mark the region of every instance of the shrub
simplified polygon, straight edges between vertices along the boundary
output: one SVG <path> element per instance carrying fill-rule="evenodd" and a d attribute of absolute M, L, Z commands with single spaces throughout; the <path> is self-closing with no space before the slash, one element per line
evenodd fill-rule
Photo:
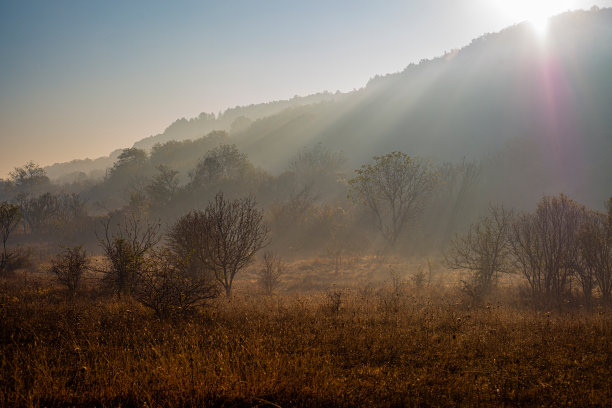
<path fill-rule="evenodd" d="M 32 254 L 32 250 L 29 248 L 16 247 L 18 248 L 13 249 L 7 253 L 6 262 L 3 269 L 0 270 L 4 276 L 9 276 L 19 269 L 24 269 L 32 267 L 33 264 L 31 258 Z"/>
<path fill-rule="evenodd" d="M 488 216 L 482 218 L 476 223 L 471 226 L 466 234 L 462 236 L 458 236 L 452 241 L 450 249 L 446 252 L 445 263 L 452 269 L 464 269 L 470 272 L 469 278 L 463 282 L 463 291 L 474 301 L 479 302 L 494 284 L 500 273 L 508 271 L 508 251 L 509 247 L 507 237 L 511 224 L 512 215 L 502 207 L 491 207 Z"/>
<path fill-rule="evenodd" d="M 539 203 L 535 213 L 520 215 L 514 222 L 510 231 L 509 240 L 514 266 L 524 275 L 530 286 L 532 297 L 540 301 L 551 302 L 558 305 L 571 295 L 569 285 L 577 267 L 576 261 L 579 251 L 578 236 L 585 213 L 585 208 L 562 194 L 558 197 L 544 197 Z"/>
<path fill-rule="evenodd" d="M 586 284 L 597 285 L 602 297 L 605 301 L 609 301 L 611 296 L 612 288 L 612 199 L 609 200 L 609 214 L 604 214 L 591 212 L 580 233 L 580 257 L 583 262 L 584 268 L 582 274 Z"/>
<path fill-rule="evenodd" d="M 66 248 L 53 259 L 51 261 L 51 266 L 50 270 L 57 276 L 57 280 L 63 285 L 66 286 L 70 294 L 74 295 L 78 289 L 81 278 L 85 270 L 87 270 L 89 263 L 86 255 L 86 251 L 79 246 L 71 248 Z"/>
<path fill-rule="evenodd" d="M 7 242 L 10 235 L 16 227 L 21 219 L 21 215 L 18 206 L 5 202 L 0 202 L 0 239 L 2 242 L 2 251 L 0 254 L 0 272 L 4 272 L 7 268 L 9 261 L 10 255 L 7 249 Z"/>
<path fill-rule="evenodd" d="M 283 265 L 281 259 L 276 253 L 269 251 L 264 253 L 262 265 L 258 272 L 258 279 L 257 281 L 259 285 L 267 295 L 271 295 L 280 283 L 280 277 L 282 273 Z"/>
<path fill-rule="evenodd" d="M 108 267 L 101 271 L 105 274 L 103 280 L 118 296 L 131 293 L 136 286 L 140 271 L 144 268 L 146 256 L 160 240 L 159 225 L 147 222 L 131 211 L 115 231 L 111 231 L 110 224 L 112 216 L 103 221 L 104 235 L 98 237 L 99 244 L 103 249 L 108 262 Z"/>
<path fill-rule="evenodd" d="M 219 294 L 219 287 L 215 281 L 201 276 L 193 277 L 189 270 L 188 260 L 180 259 L 167 248 L 163 248 L 158 251 L 153 251 L 144 263 L 143 268 L 139 274 L 139 278 L 134 291 L 134 298 L 143 305 L 153 310 L 158 317 L 163 318 L 189 311 L 211 299 L 216 298 Z"/>

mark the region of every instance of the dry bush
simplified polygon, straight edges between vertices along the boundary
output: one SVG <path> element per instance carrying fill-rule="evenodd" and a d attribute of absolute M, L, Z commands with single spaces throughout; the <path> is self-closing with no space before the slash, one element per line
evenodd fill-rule
<path fill-rule="evenodd" d="M 83 274 L 88 269 L 89 263 L 87 258 L 86 251 L 79 246 L 71 248 L 66 248 L 60 253 L 55 256 L 51 261 L 50 271 L 56 275 L 58 282 L 66 287 L 71 295 L 75 294 L 79 288 L 79 284 Z"/>
<path fill-rule="evenodd" d="M 339 312 L 343 302 L 343 295 L 344 297 L 343 291 L 339 290 L 333 290 L 327 293 L 327 301 L 323 309 L 328 311 L 329 313 L 334 314 L 340 313 Z"/>
<path fill-rule="evenodd" d="M 508 235 L 512 222 L 513 214 L 502 207 L 490 207 L 488 216 L 480 218 L 477 222 L 470 227 L 467 233 L 454 239 L 445 255 L 445 263 L 450 269 L 468 270 L 470 274 L 468 280 L 462 282 L 463 286 L 463 292 L 467 294 L 471 300 L 477 303 L 483 300 L 497 280 L 500 273 L 510 272 L 508 263 L 509 251 Z"/>
<path fill-rule="evenodd" d="M 532 299 L 536 301 L 558 305 L 571 297 L 570 284 L 577 266 L 576 262 L 579 252 L 579 243 L 578 236 L 585 218 L 585 208 L 562 194 L 558 197 L 544 197 L 539 203 L 535 213 L 521 215 L 516 218 L 512 226 L 509 236 L 509 240 L 514 267 L 521 272 L 527 280 L 530 287 Z"/>
<path fill-rule="evenodd" d="M 147 254 L 162 240 L 159 231 L 159 224 L 154 224 L 147 221 L 141 216 L 131 211 L 124 215 L 118 214 L 123 218 L 116 228 L 111 228 L 112 215 L 103 222 L 103 234 L 98 235 L 98 241 L 103 250 L 108 263 L 107 267 L 102 270 L 104 274 L 103 282 L 119 296 L 131 293 L 136 286 L 139 272 L 143 270 Z"/>
<path fill-rule="evenodd" d="M 423 288 L 426 282 L 428 282 L 427 277 L 427 275 L 423 267 L 418 267 L 416 271 L 412 274 L 410 278 L 414 285 L 417 290 L 419 290 Z"/>
<path fill-rule="evenodd" d="M 612 289 L 612 197 L 609 202 L 609 214 L 604 214 L 591 212 L 580 233 L 580 257 L 584 264 L 584 268 L 581 271 L 581 281 L 585 282 L 583 286 L 597 284 L 602 297 L 606 302 L 610 300 Z"/>
<path fill-rule="evenodd" d="M 0 273 L 4 272 L 9 268 L 7 268 L 10 261 L 11 255 L 8 251 L 7 247 L 7 243 L 11 233 L 18 225 L 21 219 L 21 215 L 18 206 L 5 202 L 0 202 L 0 239 L 2 242 L 2 251 L 0 254 Z"/>
<path fill-rule="evenodd" d="M 271 251 L 266 251 L 263 256 L 262 264 L 257 273 L 257 284 L 261 287 L 265 294 L 270 295 L 277 289 L 280 284 L 280 278 L 283 272 L 284 267 L 279 255 Z"/>
<path fill-rule="evenodd" d="M 30 248 L 17 247 L 8 251 L 5 265 L 3 270 L 0 270 L 2 272 L 2 276 L 6 277 L 15 276 L 16 272 L 20 270 L 31 269 L 35 266 L 32 260 L 32 249 Z"/>
<path fill-rule="evenodd" d="M 219 295 L 219 289 L 217 283 L 213 280 L 204 276 L 193 276 L 190 272 L 189 261 L 178 257 L 165 247 L 151 253 L 146 259 L 140 272 L 138 281 L 134 291 L 134 298 L 143 305 L 153 310 L 158 317 L 163 318 L 193 310 L 195 307 L 203 305 L 208 301 L 215 298 Z"/>

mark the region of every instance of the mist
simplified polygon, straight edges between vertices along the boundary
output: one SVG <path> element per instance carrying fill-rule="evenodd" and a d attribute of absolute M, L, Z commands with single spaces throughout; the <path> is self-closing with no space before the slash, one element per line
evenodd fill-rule
<path fill-rule="evenodd" d="M 40 89 L 40 116 L 29 117 L 2 97 L 2 115 L 12 118 L 1 132 L 15 132 L 4 140 L 0 184 L 0 322 L 0 349 L 7 358 L 0 366 L 0 400 L 12 406 L 114 405 L 313 406 L 511 405 L 605 405 L 611 398 L 609 353 L 612 331 L 612 9 L 594 7 L 545 18 L 558 9 L 515 7 L 507 14 L 524 13 L 527 20 L 477 36 L 437 54 L 427 51 L 403 68 L 390 69 L 405 49 L 395 42 L 386 44 L 388 64 L 350 69 L 359 64 L 348 58 L 342 66 L 347 75 L 327 92 L 313 78 L 324 75 L 315 57 L 306 64 L 312 75 L 290 88 L 276 70 L 293 70 L 301 43 L 275 37 L 279 28 L 291 32 L 290 22 L 277 15 L 279 27 L 246 39 L 224 30 L 225 40 L 206 45 L 206 51 L 227 63 L 228 76 L 203 73 L 226 84 L 227 95 L 209 94 L 206 112 L 192 108 L 207 105 L 190 96 L 171 109 L 161 103 L 144 115 L 138 98 L 178 99 L 202 61 L 185 59 L 185 43 L 165 57 L 176 69 L 176 83 L 161 81 L 157 67 L 148 72 L 130 64 L 131 41 L 108 53 L 123 61 L 119 71 L 138 70 L 142 76 L 137 84 L 114 72 L 94 78 L 75 78 L 74 100 L 89 94 L 68 122 L 57 111 L 70 110 L 64 95 L 53 109 L 44 109 L 54 90 Z M 354 23 L 380 29 L 380 24 L 360 14 L 344 26 L 332 18 L 339 9 L 322 16 L 316 7 L 299 9 L 326 27 L 321 33 L 302 23 L 294 29 L 315 41 L 304 52 L 319 47 L 332 56 L 335 49 L 322 47 L 330 25 L 343 40 Z M 120 35 L 138 15 L 126 6 L 116 34 L 102 23 L 87 41 L 97 44 L 109 35 Z M 231 73 L 251 70 L 270 91 L 257 94 L 255 86 L 241 90 Z M 59 55 L 73 55 L 63 47 L 85 51 L 86 43 L 69 41 L 69 29 L 56 34 Z M 284 66 L 256 44 L 261 35 L 293 61 Z M 160 31 L 191 29 L 192 20 L 176 26 L 186 9 L 170 13 Z M 230 46 L 241 40 L 249 45 L 240 49 L 255 65 L 240 66 Z M 14 97 L 18 92 L 14 64 L 3 77 Z M 78 143 L 69 135 L 55 137 L 59 128 L 80 132 L 91 127 Z M 450 32 L 437 31 L 428 41 L 452 44 Z M 106 8 L 77 6 L 70 12 L 77 17 Z M 135 94 L 126 99 L 112 91 L 117 84 Z M 101 94 L 85 82 L 114 84 Z M 259 26 L 238 13 L 235 20 L 254 30 Z M 136 29 L 133 37 L 144 45 L 154 40 Z M 137 61 L 154 65 L 157 59 L 144 52 Z M 247 102 L 230 107 L 235 92 Z M 125 134 L 113 134 L 122 116 Z M 49 128 L 40 138 L 19 138 Z M 479 5 L 475 0 L 461 9 L 463 14 Z M 226 15 L 225 5 L 210 15 Z M 397 17 L 389 20 L 393 34 Z"/>

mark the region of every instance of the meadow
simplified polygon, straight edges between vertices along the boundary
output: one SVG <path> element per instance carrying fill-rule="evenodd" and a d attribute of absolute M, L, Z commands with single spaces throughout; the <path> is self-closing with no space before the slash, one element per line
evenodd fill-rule
<path fill-rule="evenodd" d="M 434 278 L 423 281 L 411 279 L 410 265 L 396 265 L 380 279 L 366 284 L 367 272 L 390 267 L 377 263 L 350 265 L 323 286 L 297 291 L 295 281 L 320 282 L 333 274 L 318 261 L 291 263 L 293 287 L 287 277 L 277 295 L 265 296 L 258 293 L 247 272 L 238 281 L 233 299 L 220 298 L 192 313 L 161 320 L 129 297 L 118 298 L 98 289 L 93 278 L 73 299 L 46 274 L 20 274 L 0 282 L 0 404 L 4 406 L 124 406 L 218 406 L 231 407 L 340 406 L 609 406 L 612 400 L 612 310 L 604 305 L 594 305 L 591 309 L 575 306 L 551 311 L 536 309 L 520 301 L 520 285 L 510 282 L 499 287 L 480 305 L 470 305 L 451 281 L 443 285 L 446 272 L 437 270 Z M 362 271 L 358 280 L 350 270 Z"/>

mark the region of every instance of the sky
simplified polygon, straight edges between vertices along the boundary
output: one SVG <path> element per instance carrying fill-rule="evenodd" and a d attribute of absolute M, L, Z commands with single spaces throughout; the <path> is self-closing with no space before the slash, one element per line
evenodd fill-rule
<path fill-rule="evenodd" d="M 118 148 L 130 147 L 135 141 L 161 132 L 176 119 L 194 117 L 203 112 L 218 113 L 230 107 L 283 99 L 325 91 L 348 91 L 362 87 L 375 75 L 401 71 L 408 65 L 467 45 L 475 38 L 525 20 L 540 22 L 549 15 L 572 9 L 612 6 L 612 0 L 386 0 L 382 2 L 358 0 L 261 0 L 176 1 L 54 0 L 0 0 L 0 178 L 6 177 L 13 168 L 32 160 L 42 165 L 106 155 Z"/>

